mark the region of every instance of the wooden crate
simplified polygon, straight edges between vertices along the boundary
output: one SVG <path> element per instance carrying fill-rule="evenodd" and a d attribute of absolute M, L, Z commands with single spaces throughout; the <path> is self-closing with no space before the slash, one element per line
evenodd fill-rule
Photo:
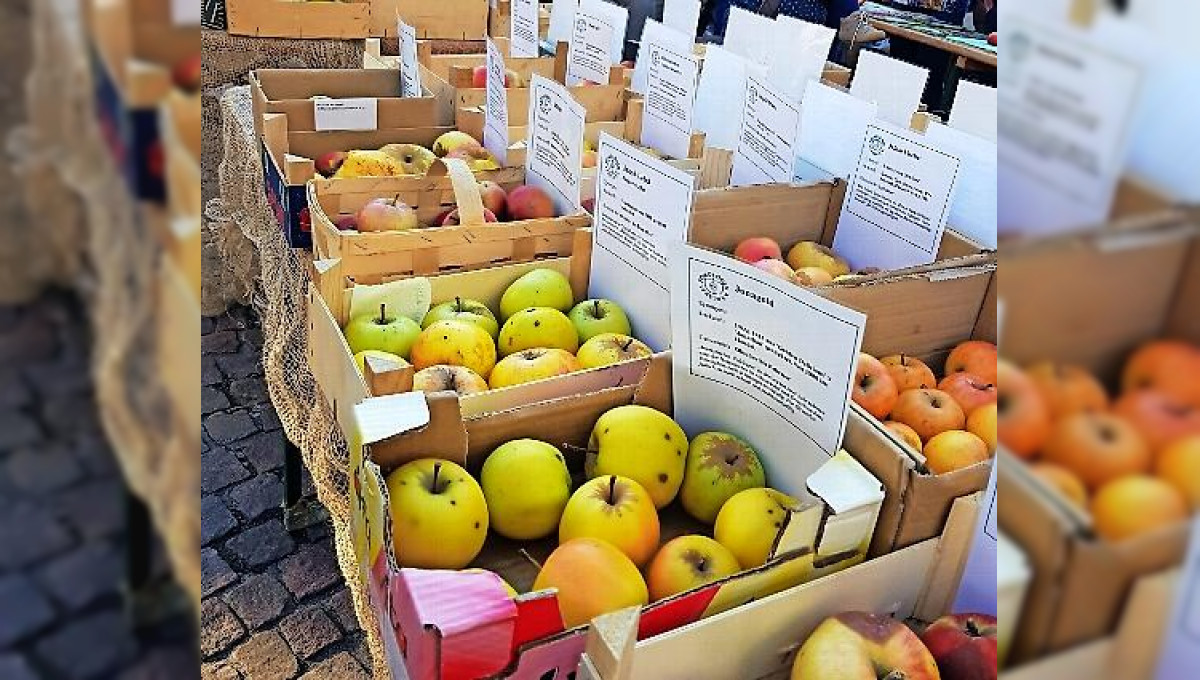
<path fill-rule="evenodd" d="M 369 35 L 372 22 L 372 0 L 340 0 L 336 2 L 298 2 L 294 0 L 226 0 L 226 8 L 228 32 L 233 35 L 286 38 L 362 39 Z"/>
<path fill-rule="evenodd" d="M 397 12 L 405 22 L 414 28 L 418 39 L 462 40 L 481 40 L 486 37 L 489 7 L 488 0 L 372 0 L 372 21 L 370 35 L 374 37 L 396 37 L 396 18 Z"/>
<path fill-rule="evenodd" d="M 489 9 L 488 35 L 494 38 L 510 38 L 511 22 L 511 3 L 507 0 L 501 0 Z M 538 8 L 538 38 L 543 38 L 547 35 L 550 21 L 550 7 L 539 3 Z"/>

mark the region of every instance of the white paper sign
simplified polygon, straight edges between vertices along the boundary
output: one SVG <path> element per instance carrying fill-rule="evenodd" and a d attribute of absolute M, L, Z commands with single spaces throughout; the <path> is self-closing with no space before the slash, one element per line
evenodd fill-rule
<path fill-rule="evenodd" d="M 876 120 L 877 107 L 875 103 L 861 100 L 841 90 L 816 81 L 809 81 L 804 95 L 797 149 L 798 156 L 818 169 L 825 175 L 848 179 L 856 166 L 867 127 Z M 800 176 L 799 180 L 814 180 L 819 178 Z"/>
<path fill-rule="evenodd" d="M 949 118 L 949 126 L 993 142 L 997 140 L 997 89 L 964 80 L 959 80 Z"/>
<path fill-rule="evenodd" d="M 1197 661 L 1200 657 L 1200 517 L 1191 521 L 1192 527 L 1188 557 L 1180 576 L 1178 589 L 1175 595 L 1175 609 L 1166 630 L 1166 639 L 1163 646 L 1156 675 L 1157 680 L 1189 680 L 1195 677 Z"/>
<path fill-rule="evenodd" d="M 625 36 L 627 29 L 629 17 L 629 12 L 626 8 L 605 0 L 581 0 L 580 8 L 596 16 L 606 16 L 613 29 L 609 46 L 609 57 L 611 65 L 622 61 L 625 43 Z"/>
<path fill-rule="evenodd" d="M 655 44 L 672 47 L 678 51 L 690 53 L 693 43 L 687 35 L 667 27 L 651 18 L 647 18 L 644 25 L 631 82 L 630 89 L 643 95 L 646 91 L 650 62 L 649 55 L 649 46 Z"/>
<path fill-rule="evenodd" d="M 673 244 L 685 242 L 690 222 L 694 180 L 688 173 L 651 156 L 624 141 L 602 132 L 600 138 L 594 222 L 594 241 L 589 288 L 592 295 L 621 301 L 638 337 L 656 351 L 666 350 L 671 344 L 669 287 L 670 283 L 669 258 Z"/>
<path fill-rule="evenodd" d="M 728 431 L 745 437 L 756 450 L 791 451 L 801 463 L 800 479 L 805 479 L 839 449 L 844 432 L 857 355 L 862 339 L 866 316 L 723 254 L 679 243 L 671 263 L 674 415 L 689 437 L 708 430 Z"/>
<path fill-rule="evenodd" d="M 399 39 L 401 96 L 406 97 L 422 97 L 422 91 L 417 51 L 417 41 L 415 28 L 397 19 L 397 31 Z"/>
<path fill-rule="evenodd" d="M 551 80 L 535 74 L 531 82 L 526 163 L 526 183 L 539 187 L 549 193 L 559 214 L 571 214 L 579 210 L 582 168 L 581 159 L 586 111 L 563 86 Z"/>
<path fill-rule="evenodd" d="M 795 144 L 800 118 L 800 108 L 798 104 L 768 86 L 761 80 L 751 77 L 747 82 L 740 134 L 732 165 L 731 186 L 771 183 L 785 183 L 791 181 L 796 153 Z"/>
<path fill-rule="evenodd" d="M 547 40 L 556 47 L 559 42 L 569 42 L 571 38 L 574 24 L 574 17 L 579 5 L 578 0 L 552 0 L 551 17 L 547 33 Z"/>
<path fill-rule="evenodd" d="M 998 534 L 996 511 L 996 465 L 993 464 L 990 480 L 980 510 L 980 514 L 971 548 L 952 610 L 953 613 L 981 613 L 995 616 L 997 609 L 997 570 Z"/>
<path fill-rule="evenodd" d="M 498 163 L 503 166 L 507 164 L 507 150 L 509 146 L 507 91 L 505 87 L 506 68 L 501 51 L 491 38 L 487 39 L 487 72 L 485 110 L 484 146 L 496 157 Z"/>
<path fill-rule="evenodd" d="M 533 58 L 539 56 L 539 13 L 537 0 L 511 0 L 510 7 L 510 57 Z"/>
<path fill-rule="evenodd" d="M 610 57 L 610 49 L 614 28 L 608 17 L 602 14 L 588 12 L 582 8 L 575 13 L 574 28 L 569 47 L 566 74 L 566 84 L 571 87 L 586 82 L 605 84 L 609 81 L 610 68 L 613 62 Z"/>
<path fill-rule="evenodd" d="M 750 75 L 764 80 L 766 74 L 766 67 L 753 63 L 714 44 L 706 46 L 706 52 L 698 88 L 694 116 L 694 129 L 706 133 L 705 146 L 733 151 L 737 148 L 746 88 L 746 77 Z"/>
<path fill-rule="evenodd" d="M 725 49 L 750 61 L 765 66 L 770 65 L 775 45 L 775 23 L 772 19 L 740 7 L 731 7 L 724 42 Z"/>
<path fill-rule="evenodd" d="M 905 128 L 910 127 L 913 115 L 917 112 L 929 74 L 927 69 L 894 59 L 874 52 L 863 50 L 856 65 L 850 89 L 851 94 L 864 100 L 877 102 L 879 109 L 879 118 Z"/>
<path fill-rule="evenodd" d="M 808 82 L 820 80 L 836 32 L 833 28 L 822 26 L 781 14 L 775 21 L 775 45 L 769 65 L 768 80 L 772 86 L 795 101 L 801 101 Z"/>
<path fill-rule="evenodd" d="M 360 131 L 378 129 L 377 106 L 379 101 L 375 98 L 324 98 L 313 100 L 315 131 L 355 130 Z"/>
<path fill-rule="evenodd" d="M 681 52 L 666 46 L 651 44 L 649 54 L 649 74 L 640 142 L 674 158 L 688 158 L 693 125 L 693 116 L 699 67 L 699 59 L 688 51 Z"/>
<path fill-rule="evenodd" d="M 862 143 L 859 160 L 848 187 L 833 244 L 834 249 L 849 261 L 852 270 L 875 266 L 886 270 L 931 263 L 935 260 L 946 224 L 961 163 L 959 159 L 935 148 L 917 133 L 882 123 L 870 125 Z"/>
<path fill-rule="evenodd" d="M 699 28 L 699 17 L 701 9 L 701 0 L 665 0 L 663 7 L 663 17 L 662 24 L 688 36 L 693 43 Z"/>
<path fill-rule="evenodd" d="M 962 163 L 958 183 L 955 189 L 947 225 L 987 248 L 994 250 L 997 246 L 997 167 L 996 163 L 997 145 L 993 142 L 948 126 L 931 122 L 924 137 L 936 147 L 960 159 Z"/>
<path fill-rule="evenodd" d="M 201 22 L 201 7 L 202 3 L 198 0 L 171 0 L 170 10 L 172 24 L 179 26 L 188 26 L 199 25 Z"/>

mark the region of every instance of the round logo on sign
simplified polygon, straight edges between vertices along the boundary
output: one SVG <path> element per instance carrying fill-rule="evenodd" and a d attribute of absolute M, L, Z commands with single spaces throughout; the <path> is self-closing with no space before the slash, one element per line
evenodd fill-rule
<path fill-rule="evenodd" d="M 722 276 L 713 272 L 704 272 L 698 278 L 699 286 L 702 293 L 711 300 L 718 301 L 722 301 L 728 297 L 728 284 Z"/>
<path fill-rule="evenodd" d="M 869 141 L 869 148 L 872 154 L 878 155 L 884 152 L 886 146 L 883 138 L 878 135 L 873 135 Z"/>

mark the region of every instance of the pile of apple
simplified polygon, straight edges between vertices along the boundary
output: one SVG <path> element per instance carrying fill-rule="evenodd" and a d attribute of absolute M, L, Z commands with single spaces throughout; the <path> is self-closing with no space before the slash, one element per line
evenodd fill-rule
<path fill-rule="evenodd" d="M 417 144 L 405 143 L 388 144 L 376 149 L 334 150 L 321 155 L 314 162 L 314 169 L 325 178 L 334 178 L 424 176 L 436 158 L 454 158 L 462 160 L 475 172 L 500 169 L 500 165 L 492 154 L 477 140 L 470 135 L 460 131 L 451 131 L 442 134 L 435 141 L 431 149 Z"/>
<path fill-rule="evenodd" d="M 776 276 L 802 286 L 819 286 L 838 281 L 846 281 L 879 271 L 875 269 L 867 269 L 852 273 L 848 263 L 830 248 L 814 241 L 801 241 L 790 247 L 785 260 L 779 242 L 769 237 L 753 237 L 742 240 L 736 247 L 733 253 L 734 257 Z"/>
<path fill-rule="evenodd" d="M 1159 340 L 1146 343 L 1132 353 L 1123 368 L 1118 391 L 1112 396 L 1098 378 L 1082 367 L 1043 361 L 1022 369 L 1003 359 L 998 364 L 1000 399 L 998 439 L 1011 452 L 1030 463 L 1031 470 L 1075 504 L 1090 511 L 1097 534 L 1114 541 L 1185 521 L 1191 512 L 1200 511 L 1200 347 L 1178 340 Z"/>
<path fill-rule="evenodd" d="M 626 405 L 606 411 L 593 426 L 586 452 L 583 483 L 576 487 L 561 450 L 547 442 L 523 438 L 501 445 L 485 459 L 478 482 L 463 468 L 449 461 L 425 458 L 402 465 L 387 476 L 396 560 L 404 567 L 465 569 L 483 548 L 489 529 L 513 541 L 533 541 L 557 534 L 558 545 L 541 566 L 533 590 L 556 588 L 565 627 L 581 625 L 601 614 L 662 599 L 765 563 L 785 512 L 800 508 L 800 501 L 768 487 L 757 453 L 741 438 L 724 432 L 703 432 L 690 441 L 676 422 L 660 411 L 640 405 Z M 677 537 L 660 546 L 659 512 L 678 497 L 684 512 L 712 528 L 712 537 L 697 534 Z"/>
<path fill-rule="evenodd" d="M 377 314 L 354 316 L 342 330 L 361 372 L 368 356 L 386 360 L 400 366 L 412 365 L 415 370 L 414 391 L 454 391 L 462 396 L 650 356 L 653 350 L 632 336 L 630 323 L 623 309 L 611 300 L 591 299 L 575 304 L 568 278 L 553 269 L 534 269 L 513 282 L 501 296 L 499 317 L 483 303 L 461 297 L 432 307 L 420 323 L 405 316 L 389 314 L 385 304 Z"/>
<path fill-rule="evenodd" d="M 430 227 L 455 226 L 460 224 L 459 209 L 455 208 L 443 210 L 427 225 L 420 225 L 416 210 L 396 197 L 392 198 L 376 198 L 365 204 L 353 215 L 338 216 L 334 225 L 341 231 L 373 232 L 413 230 L 425 226 Z M 483 201 L 485 222 L 492 223 L 552 218 L 558 216 L 550 197 L 542 188 L 526 185 L 518 186 L 507 192 L 494 181 L 482 181 L 477 184 Z"/>
<path fill-rule="evenodd" d="M 878 678 L 913 680 L 995 680 L 997 676 L 997 622 L 995 617 L 983 614 L 960 614 L 943 616 L 925 628 L 919 636 L 904 623 L 889 616 L 852 610 L 827 618 L 817 626 L 802 645 L 792 668 L 791 680 L 862 680 Z"/>
<path fill-rule="evenodd" d="M 891 355 L 878 359 L 866 353 L 859 354 L 852 395 L 853 401 L 878 419 L 904 443 L 923 454 L 930 473 L 942 474 L 987 460 L 995 453 L 997 418 L 997 353 L 995 344 L 974 340 L 961 343 L 952 350 L 946 360 L 942 380 L 938 381 L 932 369 L 920 359 L 902 354 Z"/>

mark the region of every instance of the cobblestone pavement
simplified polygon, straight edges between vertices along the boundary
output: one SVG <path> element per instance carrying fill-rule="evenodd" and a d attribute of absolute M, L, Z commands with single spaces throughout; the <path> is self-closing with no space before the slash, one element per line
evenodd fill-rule
<path fill-rule="evenodd" d="M 85 312 L 73 296 L 52 291 L 30 305 L 0 306 L 0 676 L 3 680 L 116 678 L 121 680 L 184 679 L 197 676 L 194 627 L 190 613 L 183 612 L 141 634 L 135 633 L 126 615 L 121 590 L 125 550 L 124 483 L 97 418 L 89 376 Z M 167 570 L 161 557 L 155 570 L 161 577 Z"/>
<path fill-rule="evenodd" d="M 203 319 L 202 326 L 202 591 L 201 629 L 202 677 L 215 679 L 286 680 L 293 678 L 351 680 L 369 677 L 370 656 L 336 563 L 329 526 L 321 524 L 290 535 L 283 526 L 281 504 L 283 490 L 284 438 L 261 376 L 262 332 L 252 311 L 239 307 L 221 316 Z M 311 494 L 311 484 L 305 479 L 305 492 Z"/>

